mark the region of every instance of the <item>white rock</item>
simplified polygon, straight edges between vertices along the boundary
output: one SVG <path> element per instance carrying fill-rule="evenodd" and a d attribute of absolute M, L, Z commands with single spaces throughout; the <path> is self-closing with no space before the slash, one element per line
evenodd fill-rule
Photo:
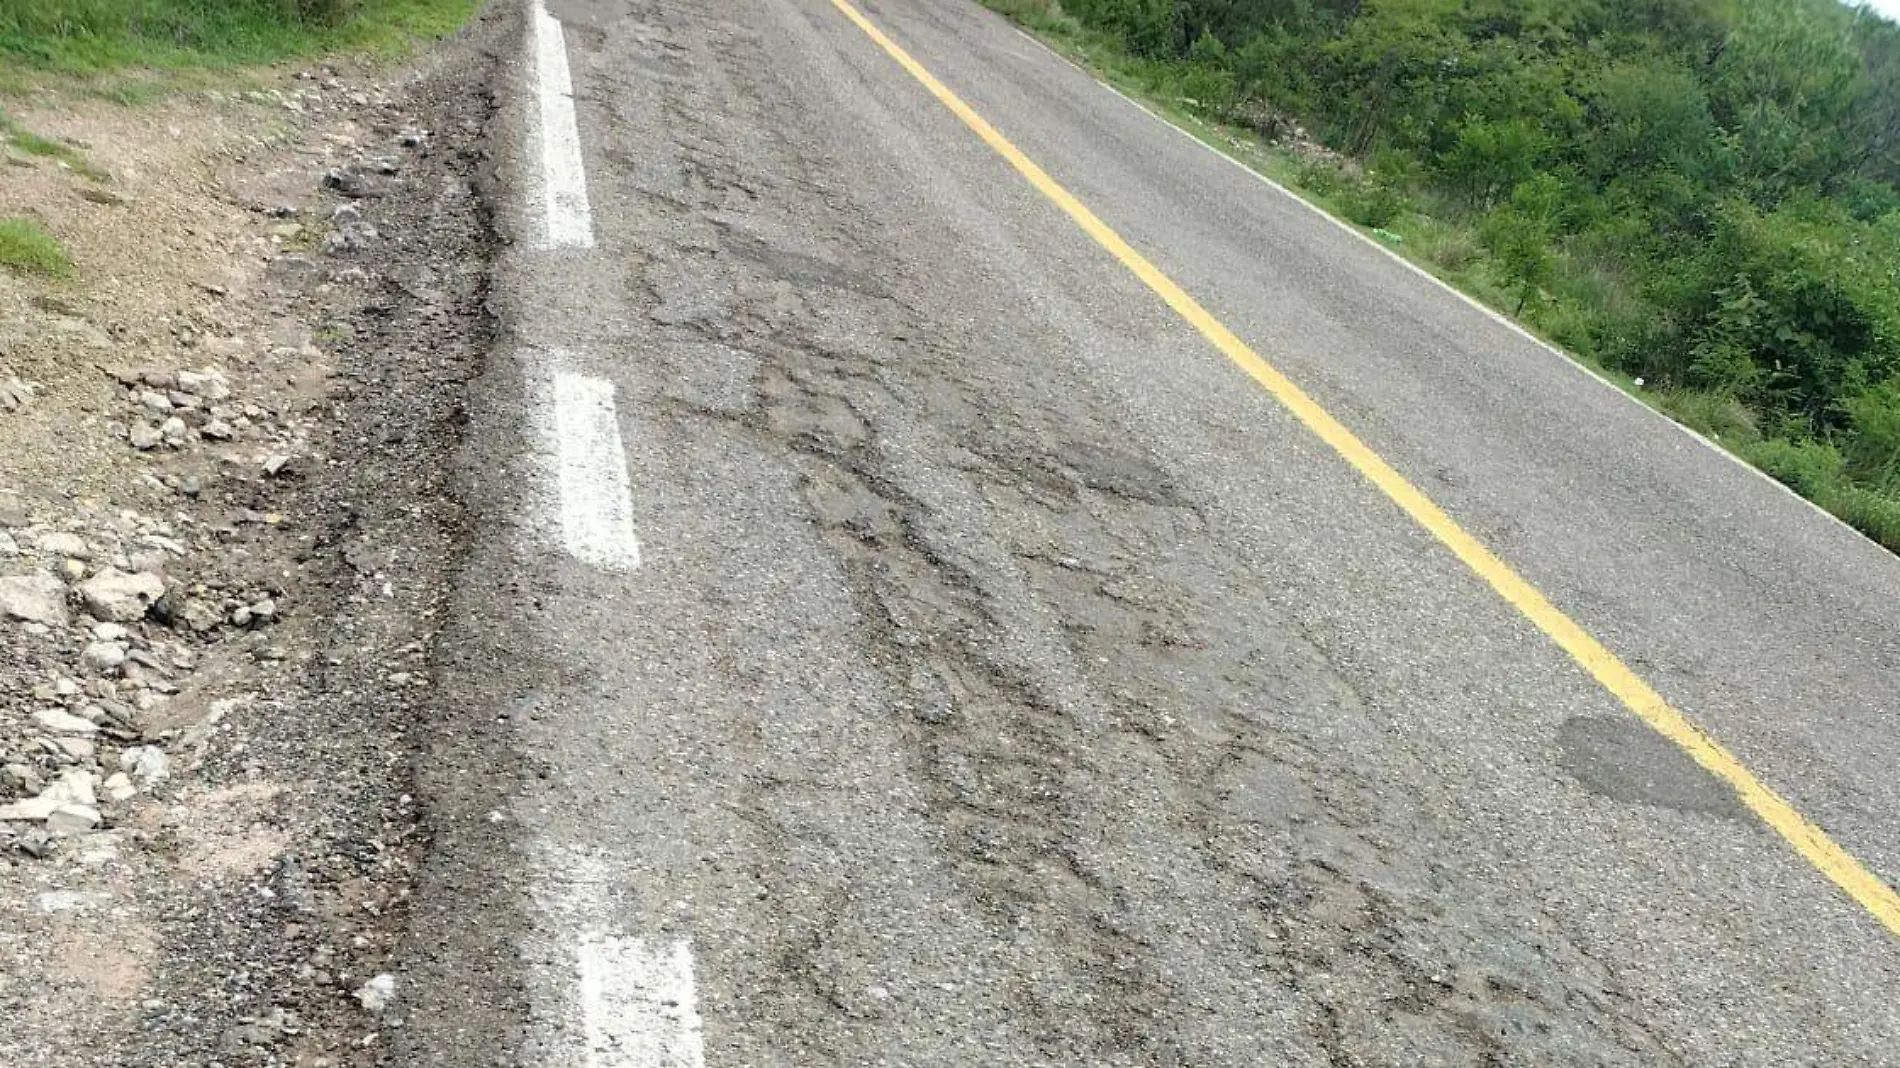
<path fill-rule="evenodd" d="M 140 405 L 145 408 L 157 412 L 170 412 L 174 406 L 165 394 L 150 389 L 141 393 L 138 398 Z"/>
<path fill-rule="evenodd" d="M 117 642 L 126 640 L 130 634 L 129 630 L 121 624 L 113 622 L 102 622 L 95 625 L 92 629 L 92 634 L 95 639 L 100 641 Z"/>
<path fill-rule="evenodd" d="M 82 837 L 73 857 L 82 867 L 97 867 L 117 862 L 120 856 L 120 841 L 114 832 L 100 832 Z"/>
<path fill-rule="evenodd" d="M 30 575 L 0 577 L 0 617 L 51 626 L 63 626 L 68 621 L 64 586 L 55 575 L 41 573 Z"/>
<path fill-rule="evenodd" d="M 144 423 L 139 423 L 132 426 L 128 435 L 130 443 L 135 449 L 142 451 L 148 451 L 155 448 L 162 443 L 163 437 L 159 429 Z"/>
<path fill-rule="evenodd" d="M 124 645 L 114 642 L 95 641 L 88 644 L 81 652 L 80 658 L 81 666 L 94 673 L 110 673 L 122 667 L 126 660 L 127 650 Z"/>
<path fill-rule="evenodd" d="M 97 745 L 92 741 L 85 738 L 66 736 L 53 739 L 55 745 L 69 757 L 76 761 L 90 761 L 96 756 Z"/>
<path fill-rule="evenodd" d="M 189 628 L 196 632 L 203 633 L 217 629 L 224 621 L 224 617 L 214 605 L 202 599 L 189 598 L 177 615 Z"/>
<path fill-rule="evenodd" d="M 127 567 L 121 569 L 136 572 L 150 572 L 163 575 L 168 560 L 167 555 L 161 551 L 153 549 L 135 551 L 126 557 Z"/>
<path fill-rule="evenodd" d="M 102 815 L 92 805 L 64 804 L 54 809 L 45 819 L 45 830 L 58 835 L 75 835 L 94 829 L 102 823 Z"/>
<path fill-rule="evenodd" d="M 89 809 L 96 804 L 95 788 L 97 779 L 93 773 L 76 769 L 65 773 L 58 780 L 35 797 L 0 806 L 0 821 L 45 821 L 63 806 L 81 806 Z"/>
<path fill-rule="evenodd" d="M 0 805 L 0 821 L 37 822 L 45 819 L 60 803 L 56 800 L 41 800 L 47 796 L 43 794 L 36 797 Z"/>
<path fill-rule="evenodd" d="M 373 1013 L 381 1013 L 394 1002 L 396 982 L 394 976 L 388 973 L 381 973 L 366 982 L 355 992 L 355 996 L 365 1009 Z"/>
<path fill-rule="evenodd" d="M 151 572 L 125 573 L 113 568 L 107 568 L 78 586 L 78 590 L 87 610 L 97 619 L 107 622 L 131 622 L 143 617 L 152 603 L 164 595 L 163 579 Z"/>
<path fill-rule="evenodd" d="M 122 750 L 119 759 L 121 769 L 126 772 L 143 788 L 149 790 L 169 779 L 170 759 L 163 749 L 157 746 L 135 746 Z"/>
<path fill-rule="evenodd" d="M 110 775 L 100 787 L 108 799 L 115 802 L 122 802 L 131 798 L 137 794 L 137 789 L 123 772 Z"/>
<path fill-rule="evenodd" d="M 147 533 L 140 538 L 141 543 L 175 556 L 183 557 L 188 554 L 187 547 L 182 543 L 161 533 Z"/>
<path fill-rule="evenodd" d="M 176 416 L 168 419 L 160 426 L 159 431 L 164 441 L 168 444 L 175 446 L 183 444 L 186 440 L 188 429 L 184 421 Z"/>
<path fill-rule="evenodd" d="M 58 708 L 42 708 L 34 711 L 31 716 L 33 723 L 42 729 L 55 734 L 65 734 L 87 736 L 96 734 L 99 730 L 98 725 L 83 717 Z"/>
<path fill-rule="evenodd" d="M 224 400 L 230 396 L 230 391 L 223 374 L 217 371 L 208 369 L 200 372 L 180 371 L 176 377 L 178 387 L 180 391 L 214 402 Z"/>
<path fill-rule="evenodd" d="M 67 803 L 91 806 L 97 803 L 95 794 L 98 778 L 95 773 L 80 769 L 74 769 L 65 773 L 50 787 L 48 792 L 53 793 L 61 803 Z"/>
<path fill-rule="evenodd" d="M 34 545 L 40 552 L 78 560 L 90 560 L 94 554 L 84 538 L 78 535 L 62 531 L 47 531 L 34 535 Z"/>
<path fill-rule="evenodd" d="M 0 531 L 0 557 L 10 557 L 19 555 L 19 547 L 17 541 L 8 533 Z"/>
<path fill-rule="evenodd" d="M 43 914 L 54 914 L 66 912 L 89 912 L 108 905 L 111 899 L 107 894 L 67 889 L 42 892 L 35 899 L 36 908 Z"/>

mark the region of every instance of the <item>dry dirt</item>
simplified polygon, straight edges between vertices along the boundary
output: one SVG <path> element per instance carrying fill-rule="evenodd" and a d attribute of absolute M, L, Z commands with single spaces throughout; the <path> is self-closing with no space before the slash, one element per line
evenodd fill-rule
<path fill-rule="evenodd" d="M 459 511 L 441 471 L 459 435 L 462 386 L 486 353 L 487 224 L 476 184 L 488 107 L 486 61 L 466 39 L 401 70 L 317 67 L 266 74 L 262 89 L 184 92 L 132 108 L 65 91 L 2 102 L 17 126 L 69 144 L 107 179 L 9 148 L 0 164 L 0 214 L 32 217 L 71 251 L 75 275 L 65 281 L 0 271 L 0 383 L 26 384 L 24 404 L 0 407 L 0 579 L 57 577 L 57 619 L 10 618 L 0 593 L 0 1065 L 375 1064 L 395 1015 L 366 1010 L 354 993 L 383 969 L 427 827 L 409 796 L 411 732 L 430 704 L 435 605 L 457 556 Z M 112 602 L 95 583 L 148 575 L 145 591 Z M 51 790 L 66 804 L 55 817 L 31 808 Z"/>

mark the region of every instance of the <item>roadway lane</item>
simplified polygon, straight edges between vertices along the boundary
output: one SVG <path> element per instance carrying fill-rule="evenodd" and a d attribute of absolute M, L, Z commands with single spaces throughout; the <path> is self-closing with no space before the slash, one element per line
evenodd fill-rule
<path fill-rule="evenodd" d="M 478 415 L 471 472 L 515 472 L 523 490 L 479 494 L 477 539 L 450 631 L 466 639 L 445 693 L 481 741 L 446 730 L 437 765 L 524 764 L 502 799 L 444 771 L 430 787 L 442 835 L 418 907 L 404 1063 L 523 1064 L 1878 1065 L 1894 1063 L 1900 955 L 1890 935 L 1325 447 L 967 129 L 827 0 L 559 0 L 592 215 L 592 245 L 534 249 L 533 186 L 558 178 L 537 156 L 531 77 L 500 86 L 504 227 L 519 239 L 496 283 L 506 346 Z M 961 0 L 885 0 L 864 11 L 1030 157 L 1880 875 L 1900 873 L 1892 713 L 1900 584 L 1897 562 L 1141 113 Z M 610 386 L 640 556 L 568 554 L 554 528 L 574 507 L 564 459 L 561 382 Z"/>

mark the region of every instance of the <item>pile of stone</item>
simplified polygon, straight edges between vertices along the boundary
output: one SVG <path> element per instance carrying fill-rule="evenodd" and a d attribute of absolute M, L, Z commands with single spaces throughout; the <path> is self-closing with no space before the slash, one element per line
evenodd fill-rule
<path fill-rule="evenodd" d="M 82 529 L 26 522 L 24 515 L 0 516 L 20 523 L 0 526 L 0 650 L 28 682 L 16 692 L 0 693 L 0 846 L 37 858 L 55 854 L 66 840 L 81 841 L 113 825 L 139 797 L 162 788 L 171 775 L 170 737 L 151 728 L 156 715 L 199 664 L 202 645 L 236 629 L 266 626 L 277 618 L 278 602 L 268 592 L 225 589 L 181 582 L 171 573 L 189 549 L 168 523 L 124 510 L 109 516 L 90 515 Z"/>

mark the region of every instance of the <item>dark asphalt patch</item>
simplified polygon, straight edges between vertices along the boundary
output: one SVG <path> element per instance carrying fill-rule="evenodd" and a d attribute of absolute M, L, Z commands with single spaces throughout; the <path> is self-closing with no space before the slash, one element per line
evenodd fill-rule
<path fill-rule="evenodd" d="M 1734 792 L 1680 749 L 1637 720 L 1620 716 L 1571 716 L 1559 727 L 1560 767 L 1587 790 L 1621 802 L 1649 805 L 1739 820 L 1749 815 Z"/>

